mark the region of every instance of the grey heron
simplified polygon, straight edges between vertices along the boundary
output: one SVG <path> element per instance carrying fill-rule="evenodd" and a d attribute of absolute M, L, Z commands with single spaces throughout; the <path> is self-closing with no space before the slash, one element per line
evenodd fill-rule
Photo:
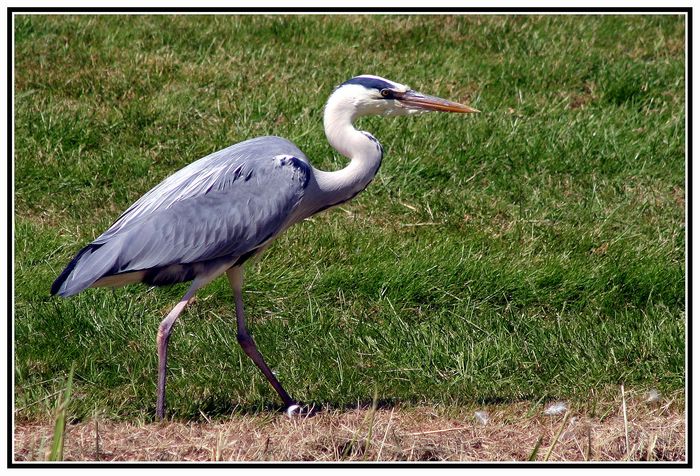
<path fill-rule="evenodd" d="M 333 91 L 326 104 L 323 118 L 325 133 L 330 145 L 351 161 L 339 171 L 324 171 L 314 168 L 299 148 L 289 140 L 273 136 L 260 137 L 238 143 L 197 160 L 171 175 L 144 195 L 124 212 L 111 227 L 78 252 L 51 286 L 51 293 L 66 297 L 91 287 L 116 286 L 139 282 L 157 286 L 192 281 L 184 296 L 160 323 L 157 335 L 158 370 L 156 416 L 161 420 L 164 415 L 168 344 L 173 324 L 198 290 L 225 272 L 233 290 L 237 323 L 237 339 L 243 350 L 260 369 L 282 400 L 288 414 L 301 411 L 301 406 L 290 397 L 263 359 L 246 327 L 242 295 L 244 263 L 250 258 L 263 252 L 275 238 L 292 225 L 319 212 L 348 201 L 368 186 L 378 171 L 383 157 L 383 148 L 374 136 L 353 126 L 355 118 L 370 115 L 398 116 L 431 111 L 474 113 L 479 111 L 468 106 L 419 93 L 402 84 L 373 75 L 361 75 L 344 82 Z"/>

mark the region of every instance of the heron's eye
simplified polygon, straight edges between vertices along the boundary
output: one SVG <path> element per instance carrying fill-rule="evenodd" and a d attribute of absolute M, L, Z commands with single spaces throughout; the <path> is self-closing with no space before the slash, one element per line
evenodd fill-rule
<path fill-rule="evenodd" d="M 384 98 L 388 98 L 391 96 L 392 92 L 390 89 L 382 89 L 380 92 L 380 93 Z"/>

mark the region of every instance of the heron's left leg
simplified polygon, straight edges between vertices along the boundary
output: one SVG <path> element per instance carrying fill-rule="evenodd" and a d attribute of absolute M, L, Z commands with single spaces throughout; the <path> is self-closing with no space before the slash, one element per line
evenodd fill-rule
<path fill-rule="evenodd" d="M 262 372 L 283 401 L 288 413 L 299 408 L 297 402 L 292 399 L 282 386 L 264 361 L 263 357 L 257 348 L 253 339 L 246 328 L 242 297 L 243 271 L 241 267 L 237 266 L 229 269 L 227 273 L 231 286 L 234 292 L 237 322 L 237 338 L 239 343 L 244 351 L 253 361 Z"/>
<path fill-rule="evenodd" d="M 156 410 L 156 416 L 158 420 L 163 420 L 165 411 L 165 395 L 167 364 L 168 345 L 172 327 L 177 319 L 201 285 L 196 279 L 181 300 L 162 321 L 159 327 L 156 340 L 159 364 L 158 365 L 157 397 Z"/>

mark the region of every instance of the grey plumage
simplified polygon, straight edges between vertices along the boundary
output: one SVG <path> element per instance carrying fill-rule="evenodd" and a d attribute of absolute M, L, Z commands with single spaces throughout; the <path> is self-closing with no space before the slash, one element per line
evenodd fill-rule
<path fill-rule="evenodd" d="M 51 293 L 69 297 L 103 280 L 108 285 L 120 284 L 119 280 L 106 278 L 142 271 L 137 277 L 146 283 L 160 285 L 187 281 L 210 266 L 228 262 L 232 265 L 261 247 L 284 228 L 303 195 L 310 173 L 306 157 L 294 144 L 283 138 L 269 136 L 248 140 L 211 154 L 185 167 L 166 179 L 127 209 L 112 226 L 81 251 L 54 284 Z M 133 275 L 123 276 L 124 282 L 134 282 Z"/>

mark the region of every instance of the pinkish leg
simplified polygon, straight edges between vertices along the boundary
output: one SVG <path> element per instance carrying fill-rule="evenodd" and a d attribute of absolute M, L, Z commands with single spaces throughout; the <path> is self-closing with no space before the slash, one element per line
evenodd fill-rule
<path fill-rule="evenodd" d="M 159 363 L 158 372 L 157 393 L 156 416 L 158 420 L 164 419 L 165 405 L 165 396 L 168 346 L 171 330 L 176 320 L 185 308 L 200 286 L 196 280 L 190 287 L 185 295 L 182 299 L 161 322 L 159 328 L 157 335 L 157 348 Z"/>

